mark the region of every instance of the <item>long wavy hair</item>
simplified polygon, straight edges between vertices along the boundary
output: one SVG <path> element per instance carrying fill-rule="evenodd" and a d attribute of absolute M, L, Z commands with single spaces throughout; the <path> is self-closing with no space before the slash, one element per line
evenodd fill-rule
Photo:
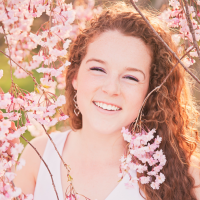
<path fill-rule="evenodd" d="M 167 162 L 162 171 L 166 178 L 165 182 L 160 186 L 159 190 L 153 190 L 149 184 L 139 184 L 140 189 L 144 192 L 146 200 L 196 200 L 193 188 L 195 183 L 193 178 L 188 171 L 190 164 L 190 160 L 191 156 L 195 151 L 197 147 L 198 133 L 195 128 L 196 118 L 198 114 L 188 86 L 189 82 L 186 73 L 182 67 L 178 65 L 160 89 L 149 97 L 145 105 L 144 110 L 143 122 L 149 129 L 156 128 L 158 135 L 162 137 L 161 148 L 166 156 Z M 177 61 L 173 55 L 168 51 L 160 40 L 156 36 L 139 14 L 130 6 L 123 3 L 118 3 L 108 8 L 104 9 L 102 13 L 92 19 L 89 23 L 86 29 L 82 30 L 75 40 L 72 43 L 69 50 L 69 60 L 71 63 L 67 71 L 66 78 L 66 95 L 67 101 L 66 108 L 66 112 L 70 117 L 70 124 L 73 130 L 82 129 L 82 117 L 80 113 L 77 117 L 74 113 L 74 103 L 73 99 L 75 92 L 72 83 L 73 78 L 77 75 L 81 63 L 87 52 L 87 48 L 90 42 L 103 32 L 111 30 L 116 30 L 126 36 L 131 36 L 139 38 L 152 50 L 152 60 L 150 73 L 149 92 L 162 83 L 165 78 L 169 73 Z M 170 32 L 166 30 L 161 21 L 147 11 L 142 12 L 157 32 L 170 47 L 173 51 L 177 53 L 177 49 L 172 40 Z"/>

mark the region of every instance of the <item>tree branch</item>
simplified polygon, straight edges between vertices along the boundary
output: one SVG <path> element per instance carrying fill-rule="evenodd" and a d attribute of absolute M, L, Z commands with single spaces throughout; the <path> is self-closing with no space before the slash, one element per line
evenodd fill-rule
<path fill-rule="evenodd" d="M 10 61 L 14 62 L 17 66 L 25 72 L 30 76 L 31 76 L 31 77 L 35 83 L 35 84 L 39 85 L 36 80 L 34 76 L 29 72 L 27 71 L 16 62 L 9 56 L 7 54 L 0 50 L 0 52 L 4 54 L 4 55 L 10 59 Z"/>
<path fill-rule="evenodd" d="M 188 4 L 187 0 L 183 0 L 185 5 L 186 11 L 186 15 L 187 23 L 189 27 L 191 34 L 192 34 L 193 42 L 195 48 L 199 57 L 200 60 L 200 53 L 198 45 L 196 40 L 195 31 L 193 28 L 192 22 L 190 18 L 189 7 L 188 9 Z"/>
<path fill-rule="evenodd" d="M 154 29 L 149 22 L 142 13 L 137 6 L 133 0 L 130 0 L 130 1 L 133 6 L 142 17 L 146 23 L 147 23 L 154 33 L 160 40 L 163 44 L 173 55 L 183 67 L 200 85 L 200 80 L 188 69 L 178 57 L 176 54 L 166 43 Z"/>
<path fill-rule="evenodd" d="M 64 161 L 57 148 L 50 135 L 48 134 L 46 129 L 43 124 L 41 124 L 46 134 L 49 138 L 54 147 L 60 158 L 63 164 L 66 168 L 68 171 L 69 173 L 70 171 L 70 170 L 68 166 Z"/>

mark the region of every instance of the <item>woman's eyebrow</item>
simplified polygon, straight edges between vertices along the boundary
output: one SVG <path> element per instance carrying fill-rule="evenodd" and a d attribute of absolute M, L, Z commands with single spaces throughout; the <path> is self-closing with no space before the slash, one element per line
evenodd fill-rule
<path fill-rule="evenodd" d="M 89 59 L 85 62 L 87 63 L 91 61 L 95 61 L 103 64 L 106 64 L 106 62 L 102 60 L 94 58 L 90 58 L 92 59 Z"/>
<path fill-rule="evenodd" d="M 135 68 L 130 67 L 126 67 L 125 70 L 130 71 L 138 71 L 142 73 L 145 79 L 145 74 L 142 70 Z"/>
<path fill-rule="evenodd" d="M 142 70 L 135 68 L 130 67 L 126 67 L 125 70 L 128 71 L 138 71 L 142 73 L 145 79 L 145 74 Z M 95 61 L 103 64 L 106 64 L 106 62 L 102 60 L 94 58 L 90 58 L 92 59 L 89 59 L 85 62 L 87 63 L 91 61 Z"/>

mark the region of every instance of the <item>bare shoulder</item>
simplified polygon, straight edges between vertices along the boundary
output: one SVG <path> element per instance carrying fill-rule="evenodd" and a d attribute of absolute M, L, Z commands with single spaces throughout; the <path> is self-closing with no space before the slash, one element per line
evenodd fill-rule
<path fill-rule="evenodd" d="M 37 149 L 38 153 L 42 156 L 43 156 L 48 139 L 48 136 L 46 135 L 42 136 L 40 136 L 36 138 L 34 138 L 30 143 L 35 147 L 33 148 L 31 145 L 27 144 L 20 158 L 24 159 L 26 163 L 25 165 L 21 170 L 17 171 L 16 172 L 17 175 L 14 181 L 16 186 L 20 187 L 25 194 L 29 194 L 32 193 L 33 195 L 34 191 L 37 177 L 38 174 L 41 161 L 40 157 L 39 156 L 34 149 L 34 148 Z"/>
<path fill-rule="evenodd" d="M 192 155 L 194 156 L 191 156 L 190 162 L 189 173 L 191 174 L 195 181 L 195 186 L 196 186 L 198 187 L 194 188 L 195 192 L 196 195 L 198 200 L 200 200 L 200 158 L 196 156 Z"/>
<path fill-rule="evenodd" d="M 48 137 L 47 135 L 43 135 L 35 138 L 30 142 L 33 146 L 33 147 L 30 145 L 28 143 L 21 156 L 21 158 L 22 158 L 26 160 L 26 165 L 32 166 L 30 165 L 34 164 L 33 172 L 36 179 L 37 175 L 38 170 L 39 172 L 39 168 L 41 160 L 39 156 L 35 150 L 36 149 L 41 156 L 43 156 L 48 139 Z"/>

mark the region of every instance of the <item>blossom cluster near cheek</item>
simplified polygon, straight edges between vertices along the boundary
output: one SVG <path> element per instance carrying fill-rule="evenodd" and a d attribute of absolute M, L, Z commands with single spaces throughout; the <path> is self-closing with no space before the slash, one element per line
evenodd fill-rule
<path fill-rule="evenodd" d="M 129 145 L 129 154 L 126 156 L 123 155 L 121 159 L 121 172 L 119 175 L 120 178 L 124 177 L 125 173 L 129 173 L 129 170 L 137 170 L 135 171 L 141 174 L 141 175 L 139 179 L 135 177 L 130 176 L 130 180 L 126 185 L 129 187 L 134 187 L 134 182 L 139 181 L 143 184 L 150 184 L 153 189 L 159 189 L 160 185 L 161 184 L 165 181 L 165 177 L 163 173 L 161 173 L 161 171 L 166 163 L 166 157 L 163 153 L 162 149 L 158 150 L 160 144 L 162 140 L 162 138 L 157 135 L 156 139 L 154 136 L 157 130 L 153 129 L 151 131 L 147 132 L 144 130 L 141 131 L 141 133 L 133 133 L 123 127 L 122 130 L 123 136 L 125 141 L 127 141 Z"/>
<path fill-rule="evenodd" d="M 179 36 L 179 42 L 178 40 L 179 45 L 185 43 L 185 41 L 188 41 L 189 48 L 193 47 L 193 38 L 188 25 L 185 13 L 186 7 L 182 8 L 181 5 L 178 0 L 170 0 L 169 3 L 169 7 L 159 16 L 161 20 L 166 22 L 167 26 L 171 28 L 175 28 L 179 30 L 179 34 L 175 34 Z M 198 43 L 200 40 L 200 25 L 198 20 L 196 19 L 198 18 L 200 13 L 196 9 L 195 7 L 191 6 L 188 7 L 193 28 L 195 32 L 195 36 Z M 198 55 L 196 51 L 196 48 L 189 53 L 189 56 L 185 57 L 183 61 L 186 67 L 190 67 L 192 65 L 196 62 L 195 59 Z M 200 5 L 200 0 L 199 0 L 197 1 L 196 2 L 197 6 Z M 182 51 L 184 51 L 184 49 L 180 47 L 178 48 Z M 177 40 L 174 42 L 177 43 Z"/>

